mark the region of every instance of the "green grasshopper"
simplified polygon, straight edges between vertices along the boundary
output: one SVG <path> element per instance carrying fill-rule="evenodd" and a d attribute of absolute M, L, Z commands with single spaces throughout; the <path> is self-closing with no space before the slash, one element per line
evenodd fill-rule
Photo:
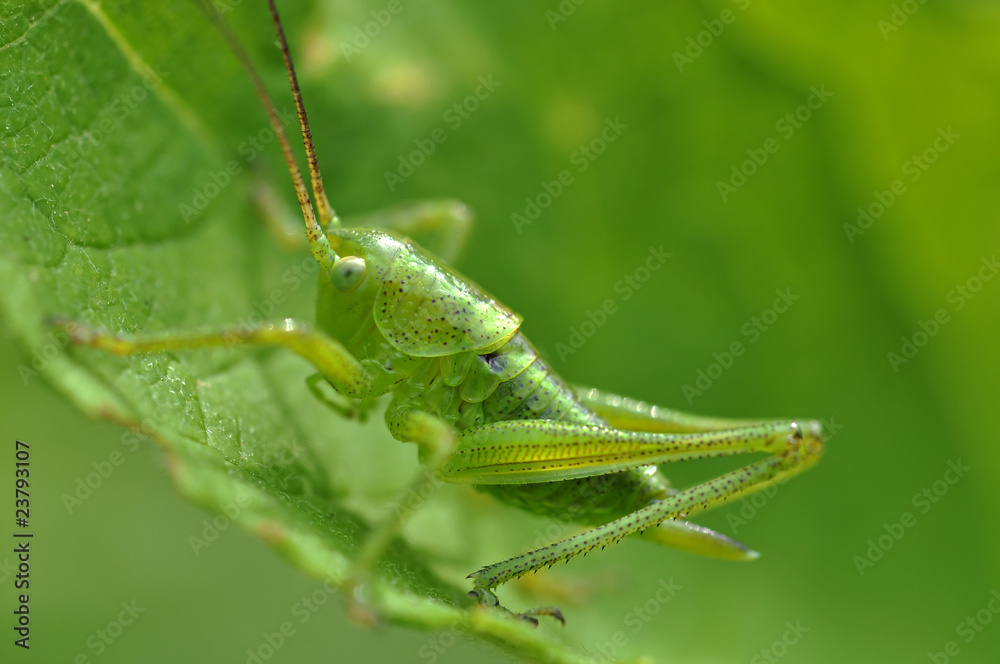
<path fill-rule="evenodd" d="M 468 594 L 480 604 L 502 608 L 493 589 L 512 579 L 635 535 L 665 545 L 727 560 L 753 560 L 758 554 L 730 538 L 685 520 L 692 514 L 780 482 L 814 464 L 824 446 L 818 421 L 747 422 L 690 415 L 565 383 L 520 332 L 522 318 L 402 234 L 423 231 L 442 232 L 452 250 L 460 245 L 470 218 L 460 205 L 418 205 L 384 216 L 385 228 L 344 228 L 327 199 L 294 67 L 274 1 L 269 2 L 300 124 L 312 188 L 311 198 L 273 103 L 236 37 L 219 21 L 222 30 L 250 76 L 281 145 L 305 223 L 307 244 L 320 269 L 315 326 L 294 320 L 212 330 L 123 337 L 69 322 L 62 323 L 74 343 L 124 355 L 232 345 L 283 346 L 308 360 L 319 373 L 307 381 L 313 394 L 344 415 L 358 415 L 377 397 L 392 395 L 384 417 L 392 437 L 416 444 L 426 469 L 414 482 L 420 486 L 430 476 L 477 486 L 504 502 L 541 515 L 570 519 L 592 529 L 520 556 L 483 567 L 471 575 L 473 590 Z M 759 452 L 770 456 L 682 491 L 674 490 L 658 465 L 676 461 Z M 370 535 L 357 560 L 352 584 L 359 586 L 382 555 L 405 518 L 397 512 Z M 515 614 L 536 625 L 538 615 L 564 619 L 556 607 L 542 607 Z M 326 383 L 351 405 L 338 404 L 324 397 L 320 383 Z"/>

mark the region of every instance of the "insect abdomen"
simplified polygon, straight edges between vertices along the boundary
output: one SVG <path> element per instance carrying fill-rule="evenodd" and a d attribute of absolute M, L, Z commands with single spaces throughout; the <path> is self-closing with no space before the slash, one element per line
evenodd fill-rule
<path fill-rule="evenodd" d="M 594 524 L 628 513 L 667 493 L 670 485 L 656 467 L 649 470 L 636 470 L 562 481 L 517 485 L 495 485 L 478 487 L 503 501 L 531 512 L 563 520 Z M 533 362 L 510 380 L 502 382 L 482 405 L 488 422 L 508 420 L 555 420 L 580 424 L 607 425 L 601 418 L 579 403 L 572 388 L 541 359 L 523 336 L 519 333 L 507 344 L 522 345 L 533 353 Z"/>

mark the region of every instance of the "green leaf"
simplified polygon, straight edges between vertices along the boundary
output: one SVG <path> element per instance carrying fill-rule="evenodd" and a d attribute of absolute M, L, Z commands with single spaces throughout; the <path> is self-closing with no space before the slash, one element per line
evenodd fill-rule
<path fill-rule="evenodd" d="M 120 422 L 163 446 L 175 484 L 185 496 L 261 537 L 309 574 L 341 584 L 374 516 L 380 514 L 407 474 L 417 473 L 414 449 L 405 450 L 388 436 L 377 413 L 366 427 L 338 421 L 307 394 L 303 380 L 311 371 L 305 363 L 285 353 L 218 350 L 117 358 L 103 352 L 67 347 L 65 335 L 46 322 L 55 315 L 123 334 L 237 324 L 289 315 L 308 316 L 314 291 L 312 258 L 280 252 L 249 203 L 263 148 L 274 138 L 246 79 L 200 12 L 158 5 L 109 7 L 89 2 L 48 2 L 6 6 L 0 63 L 6 132 L 0 178 L 4 238 L 0 252 L 0 311 L 28 349 L 45 349 L 44 376 L 87 414 Z M 388 621 L 425 629 L 459 629 L 529 658 L 572 663 L 583 659 L 542 633 L 494 612 L 469 611 L 466 589 L 442 580 L 423 555 L 400 540 L 378 567 L 370 591 L 379 614 Z M 196 555 L 211 542 L 196 534 L 189 540 Z M 403 468 L 386 471 L 387 454 Z M 365 491 L 373 499 L 363 515 Z M 266 22 L 266 13 L 248 20 Z"/>
<path fill-rule="evenodd" d="M 811 629 L 787 653 L 808 662 L 917 660 L 944 648 L 959 622 L 986 608 L 999 577 L 1000 446 L 995 444 L 1000 281 L 976 282 L 974 299 L 954 299 L 1000 248 L 998 169 L 998 19 L 992 3 L 729 2 L 412 2 L 347 62 L 343 51 L 388 3 L 335 0 L 318 4 L 282 2 L 332 201 L 345 217 L 408 199 L 457 196 L 478 211 L 476 232 L 457 267 L 525 318 L 524 331 L 563 377 L 662 404 L 733 417 L 809 416 L 839 427 L 817 467 L 776 492 L 705 514 L 704 522 L 765 554 L 751 565 L 723 564 L 631 541 L 532 578 L 551 586 L 570 578 L 592 591 L 585 602 L 531 598 L 512 583 L 500 592 L 510 606 L 558 603 L 569 617 L 566 629 L 545 626 L 524 638 L 563 638 L 597 658 L 652 653 L 667 661 L 746 661 L 785 649 L 786 620 Z M 50 314 L 70 315 L 123 332 L 239 322 L 253 316 L 310 318 L 312 285 L 290 286 L 309 259 L 277 250 L 248 202 L 258 170 L 294 206 L 277 152 L 245 77 L 197 10 L 146 3 L 103 3 L 109 22 L 79 1 L 4 4 L 0 24 L 0 313 L 25 350 L 9 369 L 0 404 L 18 404 L 7 440 L 36 425 L 51 458 L 68 451 L 52 501 L 92 470 L 85 446 L 50 421 L 71 418 L 43 397 L 37 410 L 22 407 L 42 373 L 84 411 L 145 422 L 166 447 L 181 486 L 219 514 L 244 495 L 254 509 L 237 516 L 323 576 L 335 574 L 365 531 L 418 469 L 413 449 L 386 438 L 377 414 L 367 426 L 344 422 L 314 402 L 301 383 L 308 366 L 280 352 L 206 351 L 124 361 L 67 348 L 42 322 Z M 462 615 L 467 572 L 565 534 L 566 524 L 539 522 L 476 493 L 443 486 L 408 527 L 381 578 L 391 581 L 386 610 L 407 624 Z M 93 590 L 132 591 L 103 548 L 145 541 L 184 507 L 134 515 L 149 530 L 108 536 L 93 514 L 134 498 L 125 480 L 156 473 L 132 463 L 88 503 L 89 515 L 62 516 L 49 531 L 59 557 L 81 537 L 97 579 L 81 591 L 71 572 L 55 567 L 75 635 L 64 637 L 62 659 L 69 661 L 95 627 Z M 287 107 L 286 84 L 262 4 L 227 0 L 228 14 L 281 107 Z M 238 592 L 201 606 L 202 641 L 228 657 L 288 613 L 265 614 L 265 598 L 234 619 L 237 646 L 221 632 Z M 191 578 L 158 597 L 187 609 L 189 594 L 224 587 L 202 555 Z M 405 182 L 390 190 L 386 178 L 437 127 L 448 137 Z M 112 104 L 144 79 L 134 61 L 160 67 L 165 83 L 120 118 Z M 861 576 L 856 561 L 908 511 L 918 523 Z M 895 370 L 887 359 L 941 310 L 951 317 L 916 355 Z M 565 170 L 575 180 L 529 224 L 518 229 L 512 220 Z M 617 117 L 629 128 L 582 171 L 571 159 Z M 502 85 L 456 128 L 445 117 L 491 73 Z M 738 341 L 745 351 L 691 404 L 684 392 Z M 844 232 L 898 180 L 907 188 L 859 237 Z M 950 128 L 961 137 L 915 180 L 904 169 Z M 1000 632 L 989 626 L 962 647 L 963 661 L 993 661 Z M 406 634 L 361 631 L 334 646 L 348 652 L 379 641 L 389 652 Z M 193 568 L 166 553 L 141 562 L 155 582 Z M 754 323 L 786 287 L 801 299 L 762 332 Z M 295 642 L 314 659 L 327 654 L 329 621 Z M 579 348 L 564 350 L 608 300 L 618 308 Z M 152 648 L 127 636 L 103 660 L 130 661 Z M 651 248 L 662 247 L 674 257 L 634 289 Z M 209 201 L 207 188 L 232 159 L 242 170 Z M 660 581 L 682 584 L 681 595 L 650 612 Z M 668 470 L 680 487 L 709 474 L 685 463 Z M 724 201 L 718 187 L 742 168 L 753 173 Z M 823 84 L 833 95 L 818 109 L 802 105 Z M 155 623 L 158 637 L 173 646 L 175 619 Z M 959 461 L 970 468 L 954 486 L 942 478 Z M 769 137 L 780 147 L 754 168 Z M 926 511 L 922 492 L 946 485 Z M 233 574 L 229 588 L 263 586 Z M 788 113 L 809 117 L 789 135 Z M 188 222 L 180 206 L 208 205 Z M 457 637 L 447 628 L 426 644 Z M 573 12 L 552 24 L 557 6 Z"/>

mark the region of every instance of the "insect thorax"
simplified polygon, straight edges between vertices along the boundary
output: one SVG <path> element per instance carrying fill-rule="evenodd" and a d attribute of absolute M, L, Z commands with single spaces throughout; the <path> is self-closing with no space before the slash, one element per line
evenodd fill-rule
<path fill-rule="evenodd" d="M 369 283 L 354 297 L 341 297 L 344 306 L 328 307 L 339 296 L 320 280 L 318 323 L 341 339 L 354 356 L 362 360 L 373 379 L 372 397 L 392 393 L 395 405 L 408 405 L 437 415 L 461 430 L 504 420 L 553 420 L 601 426 L 607 424 L 579 402 L 572 388 L 553 371 L 518 329 L 521 319 L 461 275 L 441 265 L 427 253 L 404 238 L 383 232 L 342 229 L 336 233 L 345 246 L 369 257 Z M 639 467 L 631 471 L 551 483 L 481 487 L 504 501 L 536 513 L 583 522 L 596 522 L 625 513 L 665 495 L 670 486 L 662 473 Z M 321 305 L 329 297 L 327 309 Z"/>

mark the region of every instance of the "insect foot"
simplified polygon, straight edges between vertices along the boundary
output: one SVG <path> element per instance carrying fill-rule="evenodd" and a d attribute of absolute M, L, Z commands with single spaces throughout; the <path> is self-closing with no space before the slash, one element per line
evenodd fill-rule
<path fill-rule="evenodd" d="M 68 318 L 58 315 L 48 316 L 46 323 L 50 326 L 62 329 L 66 334 L 70 342 L 75 345 L 98 347 L 102 347 L 114 353 L 118 349 L 114 343 L 118 340 L 115 336 L 101 333 L 93 329 L 85 327 Z"/>
<path fill-rule="evenodd" d="M 352 621 L 364 627 L 376 627 L 379 622 L 379 616 L 373 606 L 370 596 L 371 586 L 368 580 L 364 578 L 355 578 L 345 582 L 342 588 L 347 597 L 347 612 Z"/>
<path fill-rule="evenodd" d="M 528 621 L 537 626 L 538 623 L 537 616 L 550 616 L 557 620 L 563 625 L 565 625 L 565 619 L 562 613 L 558 607 L 551 606 L 532 609 L 518 615 L 518 617 Z"/>
<path fill-rule="evenodd" d="M 534 627 L 538 626 L 538 616 L 549 616 L 557 620 L 565 626 L 565 619 L 560 609 L 554 606 L 540 607 L 528 610 L 522 613 L 515 613 L 500 605 L 498 597 L 490 589 L 478 587 L 468 593 L 469 597 L 477 600 L 479 606 L 503 611 L 518 619 L 526 621 Z"/>

